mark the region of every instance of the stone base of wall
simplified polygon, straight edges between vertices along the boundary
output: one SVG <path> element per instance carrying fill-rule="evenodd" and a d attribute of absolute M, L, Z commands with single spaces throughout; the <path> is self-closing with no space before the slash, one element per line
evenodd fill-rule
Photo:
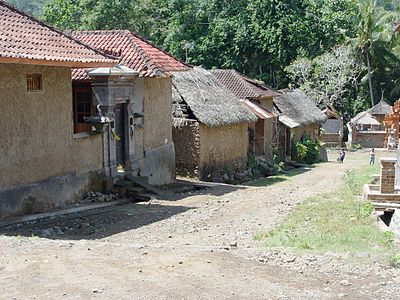
<path fill-rule="evenodd" d="M 50 210 L 56 208 L 61 208 L 71 204 L 81 199 L 86 192 L 91 191 L 103 191 L 103 183 L 105 178 L 101 172 L 94 172 L 78 176 L 72 172 L 63 175 L 52 177 L 48 179 L 20 187 L 4 190 L 0 190 L 0 219 L 15 216 L 38 213 Z"/>
<path fill-rule="evenodd" d="M 202 167 L 200 171 L 200 180 L 208 181 L 212 181 L 214 177 L 222 176 L 225 174 L 234 174 L 242 171 L 246 169 L 247 169 L 247 160 L 243 159 L 236 159 L 238 160 L 228 161 L 218 165 L 211 162 L 207 163 L 205 163 Z"/>

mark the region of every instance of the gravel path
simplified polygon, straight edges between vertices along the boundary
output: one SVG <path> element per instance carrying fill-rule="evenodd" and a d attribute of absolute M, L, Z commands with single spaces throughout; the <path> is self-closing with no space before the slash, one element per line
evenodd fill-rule
<path fill-rule="evenodd" d="M 153 200 L 150 204 L 132 204 L 121 207 L 110 213 L 97 215 L 40 228 L 21 229 L 0 236 L 0 299 L 72 299 L 87 298 L 110 299 L 340 299 L 400 299 L 400 272 L 378 261 L 366 264 L 362 253 L 353 256 L 330 253 L 323 255 L 293 255 L 282 252 L 265 252 L 253 237 L 256 232 L 268 230 L 281 221 L 294 206 L 311 195 L 337 189 L 346 170 L 364 164 L 366 153 L 349 153 L 345 164 L 327 163 L 284 181 L 267 187 L 242 187 L 220 186 L 195 194 L 186 194 L 171 200 Z M 39 233 L 42 237 L 31 236 Z"/>

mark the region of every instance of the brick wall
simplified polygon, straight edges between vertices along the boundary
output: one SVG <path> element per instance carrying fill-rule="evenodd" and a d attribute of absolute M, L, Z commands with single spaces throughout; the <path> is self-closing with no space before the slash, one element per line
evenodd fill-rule
<path fill-rule="evenodd" d="M 380 192 L 383 194 L 392 194 L 394 193 L 395 181 L 395 169 L 396 161 L 398 160 L 391 158 L 382 158 L 381 161 L 381 181 Z"/>

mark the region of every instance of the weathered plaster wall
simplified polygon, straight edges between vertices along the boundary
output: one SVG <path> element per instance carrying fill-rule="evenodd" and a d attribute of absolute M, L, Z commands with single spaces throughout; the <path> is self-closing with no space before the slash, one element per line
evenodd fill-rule
<path fill-rule="evenodd" d="M 265 156 L 267 159 L 272 160 L 273 156 L 273 149 L 274 143 L 273 139 L 275 136 L 275 131 L 273 119 L 267 119 L 265 120 L 264 121 L 264 148 Z"/>
<path fill-rule="evenodd" d="M 140 174 L 143 176 L 149 176 L 149 184 L 160 185 L 171 183 L 175 180 L 175 153 L 172 138 L 172 83 L 171 78 L 145 78 L 143 90 L 143 103 L 144 123 L 143 138 L 144 156 L 140 163 L 141 167 Z"/>
<path fill-rule="evenodd" d="M 292 129 L 291 128 L 291 133 L 294 134 L 293 139 L 294 142 L 296 142 L 300 141 L 303 136 L 307 136 L 313 140 L 315 140 L 319 138 L 319 130 L 320 126 L 318 125 L 306 125 L 308 126 L 303 126 Z"/>
<path fill-rule="evenodd" d="M 170 143 L 172 139 L 172 85 L 171 78 L 145 78 L 144 83 L 144 123 L 145 127 L 144 138 L 144 144 L 145 150 L 155 148 Z"/>
<path fill-rule="evenodd" d="M 0 103 L 2 115 L 0 119 L 0 162 L 0 191 L 3 192 L 22 188 L 25 185 L 38 182 L 46 182 L 49 178 L 62 176 L 66 173 L 73 177 L 80 176 L 92 171 L 99 171 L 102 167 L 102 141 L 101 136 L 94 136 L 86 138 L 74 139 L 73 133 L 72 93 L 71 74 L 70 68 L 33 66 L 12 64 L 0 64 Z M 26 81 L 26 74 L 42 74 L 43 90 L 38 92 L 27 92 Z M 79 185 L 73 185 L 77 193 L 73 192 L 64 201 L 72 201 L 72 195 L 76 196 L 80 189 Z M 0 210 L 4 209 L 4 198 L 0 197 Z M 19 198 L 14 199 L 17 207 L 22 200 L 22 193 Z M 36 201 L 41 202 L 45 201 L 38 193 Z"/>
<path fill-rule="evenodd" d="M 173 128 L 173 140 L 175 145 L 176 159 L 176 173 L 182 176 L 197 177 L 199 176 L 200 154 L 200 126 L 198 122 L 193 120 L 194 121 L 188 121 L 187 125 L 180 128 Z"/>
<path fill-rule="evenodd" d="M 241 168 L 245 166 L 247 161 L 248 139 L 248 123 L 242 123 L 226 126 L 222 126 L 211 128 L 200 123 L 200 171 L 202 179 L 211 179 L 212 176 L 218 173 L 226 167 Z"/>

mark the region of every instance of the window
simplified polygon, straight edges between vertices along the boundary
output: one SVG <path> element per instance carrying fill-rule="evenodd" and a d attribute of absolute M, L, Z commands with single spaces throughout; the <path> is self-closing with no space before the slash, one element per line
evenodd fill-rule
<path fill-rule="evenodd" d="M 27 75 L 27 91 L 42 91 L 42 78 L 41 74 L 31 74 Z"/>
<path fill-rule="evenodd" d="M 90 84 L 86 86 L 74 86 L 73 91 L 73 100 L 74 122 L 74 133 L 86 132 L 92 130 L 91 124 L 85 122 L 85 117 L 89 117 L 95 115 L 95 108 L 93 104 L 92 94 L 92 90 Z"/>

